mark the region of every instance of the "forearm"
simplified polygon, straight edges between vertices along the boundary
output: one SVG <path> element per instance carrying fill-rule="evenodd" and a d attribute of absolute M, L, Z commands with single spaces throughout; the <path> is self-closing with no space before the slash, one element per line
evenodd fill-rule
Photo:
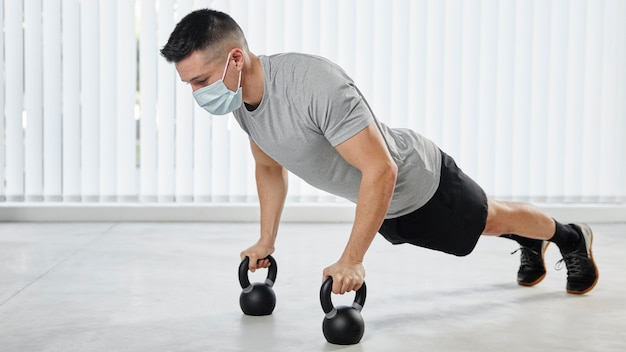
<path fill-rule="evenodd" d="M 394 167 L 387 167 L 378 172 L 370 174 L 364 174 L 361 182 L 354 223 L 348 242 L 340 260 L 350 263 L 362 263 L 365 255 L 380 227 L 388 210 L 394 191 L 397 172 Z"/>
<path fill-rule="evenodd" d="M 270 167 L 264 166 L 256 166 L 256 179 L 257 189 L 260 205 L 260 241 L 270 247 L 273 247 L 275 241 L 288 187 L 288 178 L 287 171 L 281 166 Z"/>

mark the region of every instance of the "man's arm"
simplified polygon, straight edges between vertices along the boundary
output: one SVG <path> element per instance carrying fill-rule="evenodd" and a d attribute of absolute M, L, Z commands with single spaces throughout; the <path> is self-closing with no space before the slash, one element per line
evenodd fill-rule
<path fill-rule="evenodd" d="M 333 292 L 339 294 L 359 289 L 364 281 L 365 272 L 362 264 L 365 254 L 379 229 L 388 210 L 394 191 L 397 174 L 397 167 L 390 154 L 380 132 L 375 123 L 371 123 L 367 128 L 336 147 L 337 150 L 346 161 L 361 171 L 362 175 L 354 222 L 349 240 L 339 261 L 324 270 L 323 275 L 324 280 L 327 276 L 333 276 Z"/>
<path fill-rule="evenodd" d="M 275 161 L 259 148 L 255 143 L 251 142 L 251 148 L 253 156 L 255 160 L 255 170 L 257 189 L 260 205 L 260 236 L 259 240 L 256 244 L 245 250 L 241 254 L 242 259 L 246 256 L 250 257 L 249 270 L 254 271 L 258 268 L 265 268 L 269 266 L 269 262 L 265 257 L 273 252 L 279 224 L 288 188 L 288 177 L 287 170 L 281 165 Z"/>

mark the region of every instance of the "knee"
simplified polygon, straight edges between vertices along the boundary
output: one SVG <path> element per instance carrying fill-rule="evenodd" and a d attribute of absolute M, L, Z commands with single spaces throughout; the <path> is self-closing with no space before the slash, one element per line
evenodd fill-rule
<path fill-rule="evenodd" d="M 484 229 L 483 234 L 487 235 L 491 235 L 498 236 L 502 234 L 511 233 L 514 231 L 511 225 L 510 221 L 507 220 L 512 211 L 512 209 L 505 203 L 497 201 L 489 200 L 488 205 L 488 214 L 486 224 Z"/>
<path fill-rule="evenodd" d="M 498 236 L 504 234 L 513 232 L 505 225 L 507 224 L 500 222 L 496 219 L 494 219 L 488 218 L 483 234 L 487 235 Z"/>

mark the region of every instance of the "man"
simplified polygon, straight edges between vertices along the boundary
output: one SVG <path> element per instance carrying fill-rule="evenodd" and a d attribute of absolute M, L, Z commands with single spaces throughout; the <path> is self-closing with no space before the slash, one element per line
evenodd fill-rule
<path fill-rule="evenodd" d="M 558 246 L 568 271 L 566 291 L 573 294 L 585 294 L 597 284 L 598 275 L 591 248 L 593 236 L 590 228 L 583 224 L 560 224 L 529 204 L 498 201 L 486 196 L 482 189 L 456 166 L 455 162 L 431 141 L 409 129 L 392 129 L 377 120 L 357 87 L 341 68 L 321 57 L 299 54 L 257 56 L 250 52 L 243 32 L 231 17 L 221 12 L 206 9 L 192 12 L 179 22 L 161 52 L 168 62 L 174 62 L 182 81 L 189 83 L 197 103 L 213 115 L 232 113 L 249 138 L 256 167 L 256 180 L 261 212 L 259 240 L 240 254 L 250 258 L 249 270 L 270 266 L 266 256 L 273 252 L 279 223 L 287 191 L 287 169 L 314 186 L 356 202 L 356 213 L 352 229 L 344 251 L 338 261 L 323 270 L 323 278 L 333 276 L 333 293 L 340 294 L 359 289 L 365 278 L 364 257 L 375 235 L 379 232 L 392 244 L 408 243 L 461 256 L 471 253 L 481 235 L 503 236 L 517 241 L 521 247 L 521 263 L 518 273 L 518 283 L 529 287 L 539 283 L 545 275 L 543 254 L 550 241 Z"/>

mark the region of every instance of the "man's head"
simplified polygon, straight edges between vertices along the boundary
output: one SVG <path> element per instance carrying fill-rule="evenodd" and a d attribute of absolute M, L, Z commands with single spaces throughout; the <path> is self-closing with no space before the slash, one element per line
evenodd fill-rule
<path fill-rule="evenodd" d="M 190 13 L 183 18 L 176 26 L 174 30 L 171 34 L 165 46 L 161 49 L 161 53 L 167 61 L 177 63 L 185 58 L 195 51 L 201 50 L 205 52 L 209 60 L 219 59 L 226 60 L 226 56 L 230 49 L 237 47 L 247 51 L 248 49 L 246 40 L 242 30 L 236 22 L 227 14 L 218 11 L 206 9 L 201 9 Z"/>
<path fill-rule="evenodd" d="M 232 111 L 240 106 L 243 99 L 241 90 L 242 74 L 245 64 L 249 59 L 249 54 L 245 37 L 240 27 L 229 15 L 218 11 L 205 9 L 195 11 L 187 15 L 177 24 L 168 41 L 160 52 L 168 62 L 174 62 L 177 70 L 182 81 L 190 84 L 196 100 L 198 104 L 213 114 L 221 115 Z"/>

